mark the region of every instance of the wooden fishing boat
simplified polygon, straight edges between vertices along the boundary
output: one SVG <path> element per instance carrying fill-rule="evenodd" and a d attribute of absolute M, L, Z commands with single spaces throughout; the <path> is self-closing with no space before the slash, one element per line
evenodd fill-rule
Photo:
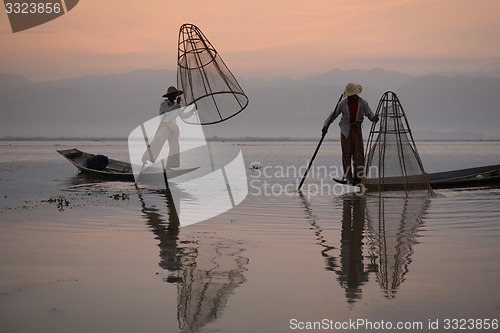
<path fill-rule="evenodd" d="M 105 168 L 101 170 L 94 169 L 87 166 L 87 160 L 95 155 L 73 148 L 74 149 L 60 150 L 56 151 L 77 167 L 79 171 L 86 174 L 108 179 L 111 180 L 134 181 L 134 176 L 131 163 L 107 158 L 108 162 Z M 167 180 L 193 171 L 199 168 L 188 168 L 186 169 L 167 169 L 166 172 Z M 149 172 L 142 173 L 140 177 L 150 175 L 154 176 L 154 174 L 162 174 L 161 170 L 155 173 Z"/>
<path fill-rule="evenodd" d="M 500 186 L 500 165 L 485 166 L 426 174 L 427 180 L 432 189 L 462 188 L 473 187 L 485 187 Z M 366 179 L 363 185 L 370 191 L 410 190 L 425 189 L 422 176 L 413 176 L 403 177 L 388 177 L 381 179 L 378 178 Z"/>
<path fill-rule="evenodd" d="M 491 186 L 500 185 L 500 165 L 489 165 L 491 166 L 486 166 L 470 168 L 465 169 L 442 172 L 428 174 L 427 176 L 429 183 L 433 189 L 450 188 L 468 187 Z"/>

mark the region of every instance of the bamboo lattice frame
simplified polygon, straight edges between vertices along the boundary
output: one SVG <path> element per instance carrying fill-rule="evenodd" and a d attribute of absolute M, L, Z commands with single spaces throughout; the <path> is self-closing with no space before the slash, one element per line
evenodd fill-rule
<path fill-rule="evenodd" d="M 183 24 L 179 30 L 177 84 L 185 92 L 182 96 L 186 105 L 194 104 L 198 110 L 197 124 L 215 124 L 226 120 L 236 115 L 245 109 L 249 102 L 248 98 L 235 78 L 213 46 L 199 28 L 192 24 Z"/>
<path fill-rule="evenodd" d="M 392 190 L 401 190 L 406 192 L 414 190 L 427 190 L 430 194 L 432 192 L 422 163 L 404 110 L 396 94 L 391 90 L 382 95 L 376 111 L 379 118 L 379 123 L 372 123 L 366 150 L 366 162 L 365 169 L 366 173 L 363 183 L 369 190 L 381 191 Z"/>

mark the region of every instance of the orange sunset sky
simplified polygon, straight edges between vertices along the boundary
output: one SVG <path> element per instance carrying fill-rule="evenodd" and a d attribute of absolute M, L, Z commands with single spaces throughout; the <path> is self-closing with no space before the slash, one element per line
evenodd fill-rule
<path fill-rule="evenodd" d="M 121 73 L 138 69 L 176 69 L 178 29 L 184 23 L 196 24 L 204 33 L 236 76 L 272 78 L 276 76 L 305 77 L 336 69 L 365 69 L 377 67 L 413 74 L 448 71 L 470 72 L 500 70 L 500 0 L 459 1 L 413 0 L 312 0 L 306 1 L 284 0 L 191 0 L 177 1 L 155 0 L 80 0 L 79 4 L 65 15 L 45 24 L 22 32 L 12 33 L 4 9 L 0 15 L 0 72 L 22 75 L 32 80 L 47 80 L 91 74 Z"/>

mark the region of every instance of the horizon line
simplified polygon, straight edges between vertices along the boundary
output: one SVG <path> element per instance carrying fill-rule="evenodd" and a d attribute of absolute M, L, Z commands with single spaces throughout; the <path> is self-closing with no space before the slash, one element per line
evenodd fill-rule
<path fill-rule="evenodd" d="M 17 137 L 5 136 L 0 138 L 0 142 L 19 141 L 61 141 L 65 142 L 70 141 L 94 141 L 98 142 L 103 141 L 122 141 L 127 142 L 129 138 L 125 137 L 63 137 L 65 136 L 57 137 L 33 136 L 30 137 L 22 136 Z M 206 138 L 207 141 L 218 142 L 222 142 L 229 141 L 227 142 L 248 141 L 270 141 L 274 142 L 279 141 L 306 141 L 317 142 L 318 138 L 281 137 L 232 137 L 222 138 L 215 136 Z M 453 139 L 447 138 L 421 139 L 415 140 L 421 142 L 449 142 L 453 141 L 464 142 L 483 142 L 481 141 L 495 142 L 500 141 L 500 137 L 484 137 L 482 138 L 473 138 Z M 340 141 L 338 138 L 330 138 L 326 140 L 335 142 Z"/>
<path fill-rule="evenodd" d="M 372 67 L 370 68 L 349 68 L 351 69 L 333 68 L 325 71 L 314 73 L 296 78 L 284 75 L 277 75 L 270 78 L 255 76 L 235 75 L 238 77 L 245 79 L 259 79 L 267 81 L 272 81 L 278 79 L 288 79 L 298 81 L 317 76 L 320 76 L 334 71 L 347 72 L 355 71 L 368 72 L 376 70 L 380 70 L 391 73 L 395 73 L 410 76 L 415 78 L 435 75 L 448 76 L 461 76 L 490 77 L 485 74 L 493 74 L 493 77 L 500 77 L 500 68 L 489 71 L 459 71 L 455 70 L 443 71 L 430 71 L 424 74 L 413 74 L 402 71 L 393 70 L 380 67 Z M 60 81 L 70 79 L 76 79 L 86 77 L 96 77 L 117 76 L 130 74 L 135 72 L 148 71 L 154 72 L 155 71 L 164 71 L 176 73 L 176 69 L 160 68 L 138 68 L 124 71 L 101 73 L 92 73 L 73 75 L 52 79 L 33 80 L 22 74 L 1 71 L 0 74 L 15 76 L 23 78 L 35 84 L 38 83 Z"/>

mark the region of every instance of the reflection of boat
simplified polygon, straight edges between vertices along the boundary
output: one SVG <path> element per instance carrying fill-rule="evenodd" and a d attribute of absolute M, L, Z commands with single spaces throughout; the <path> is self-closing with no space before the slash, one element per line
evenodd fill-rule
<path fill-rule="evenodd" d="M 165 282 L 177 284 L 177 314 L 180 332 L 197 332 L 202 331 L 203 327 L 221 317 L 229 299 L 235 289 L 246 281 L 244 274 L 249 259 L 243 256 L 244 249 L 240 242 L 215 236 L 208 237 L 205 233 L 201 236 L 190 234 L 181 237 L 179 216 L 174 203 L 175 197 L 171 191 L 179 190 L 173 185 L 169 190 L 158 195 L 148 196 L 148 200 L 153 199 L 157 201 L 155 205 L 146 206 L 144 194 L 138 193 L 142 206 L 142 213 L 150 230 L 154 233 L 158 242 L 160 261 L 159 266 L 168 272 L 168 277 L 164 278 Z M 166 213 L 162 212 L 162 205 L 164 208 L 166 202 Z"/>
<path fill-rule="evenodd" d="M 130 163 L 108 158 L 108 162 L 106 166 L 103 170 L 98 170 L 87 167 L 87 160 L 95 155 L 78 150 L 80 149 L 72 148 L 74 149 L 60 150 L 56 151 L 77 167 L 80 172 L 112 180 L 134 181 L 134 176 L 131 165 Z M 169 180 L 170 179 L 195 170 L 198 168 L 189 168 L 187 169 L 166 169 L 166 175 Z M 148 173 L 144 172 L 140 177 L 147 177 Z M 160 170 L 158 173 L 162 173 Z"/>

